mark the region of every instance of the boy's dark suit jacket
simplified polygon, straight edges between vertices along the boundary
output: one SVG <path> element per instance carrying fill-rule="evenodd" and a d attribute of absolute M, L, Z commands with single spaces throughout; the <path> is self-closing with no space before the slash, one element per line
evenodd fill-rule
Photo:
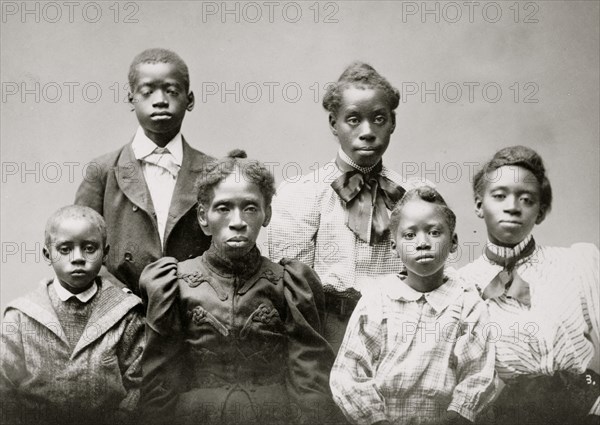
<path fill-rule="evenodd" d="M 136 160 L 130 143 L 115 151 L 95 159 L 87 166 L 86 175 L 76 194 L 75 204 L 89 206 L 105 217 L 110 248 L 106 264 L 108 271 L 128 286 L 135 294 L 139 295 L 139 276 L 146 265 L 164 256 L 172 256 L 181 261 L 201 255 L 210 245 L 210 238 L 202 232 L 197 219 L 197 192 L 195 188 L 196 179 L 203 168 L 212 158 L 192 148 L 183 139 L 183 158 L 173 194 L 165 231 L 165 250 L 161 247 L 156 216 L 151 197 L 143 173 L 141 161 Z"/>

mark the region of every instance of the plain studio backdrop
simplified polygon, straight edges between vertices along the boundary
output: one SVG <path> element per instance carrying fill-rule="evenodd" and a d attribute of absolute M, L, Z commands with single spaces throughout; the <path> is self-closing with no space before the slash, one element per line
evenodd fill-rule
<path fill-rule="evenodd" d="M 1 107 L 2 200 L 1 209 L 1 305 L 33 288 L 41 278 L 53 276 L 42 255 L 44 221 L 56 209 L 72 202 L 77 188 L 87 172 L 94 177 L 88 161 L 130 142 L 138 123 L 126 100 L 128 66 L 135 55 L 148 47 L 164 47 L 176 51 L 188 63 L 196 108 L 185 116 L 182 132 L 192 146 L 214 156 L 222 156 L 234 148 L 244 148 L 250 156 L 268 163 L 279 182 L 313 170 L 334 157 L 338 144 L 328 128 L 327 114 L 320 104 L 327 82 L 335 81 L 346 66 L 356 59 L 370 63 L 402 92 L 396 129 L 383 163 L 409 177 L 424 177 L 435 183 L 457 214 L 460 249 L 454 260 L 459 267 L 480 254 L 486 239 L 484 224 L 473 212 L 471 185 L 474 171 L 499 148 L 520 143 L 536 149 L 545 160 L 556 198 L 550 216 L 533 234 L 541 244 L 568 246 L 576 241 L 599 243 L 599 3 L 594 1 L 472 2 L 313 1 L 231 2 L 6 2 L 2 2 L 1 55 L 2 102 Z M 264 232 L 259 244 L 266 255 Z"/>

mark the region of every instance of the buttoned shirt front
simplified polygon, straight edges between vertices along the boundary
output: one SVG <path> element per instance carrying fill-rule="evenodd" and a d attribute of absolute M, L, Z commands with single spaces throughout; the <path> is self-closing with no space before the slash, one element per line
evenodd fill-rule
<path fill-rule="evenodd" d="M 152 200 L 156 216 L 161 243 L 164 244 L 164 235 L 172 197 L 175 188 L 177 177 L 163 167 L 144 161 L 145 158 L 154 153 L 158 146 L 145 135 L 142 128 L 138 127 L 132 143 L 132 148 L 136 159 L 142 161 L 142 169 Z M 169 151 L 163 155 L 171 155 L 171 160 L 180 167 L 182 163 L 183 155 L 182 136 L 179 132 L 164 148 Z"/>
<path fill-rule="evenodd" d="M 434 291 L 422 293 L 411 288 L 397 275 L 389 275 L 378 279 L 376 284 L 366 286 L 348 325 L 347 331 L 331 374 L 331 385 L 334 398 L 342 410 L 353 423 L 368 424 L 385 419 L 402 423 L 410 419 L 423 420 L 439 419 L 450 409 L 472 421 L 476 415 L 494 395 L 494 348 L 488 337 L 489 324 L 486 306 L 475 290 L 458 280 L 452 270 L 448 270 L 447 281 Z"/>

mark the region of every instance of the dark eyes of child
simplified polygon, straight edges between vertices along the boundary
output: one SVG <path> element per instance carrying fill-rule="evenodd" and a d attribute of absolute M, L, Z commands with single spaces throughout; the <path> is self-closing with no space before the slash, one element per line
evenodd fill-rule
<path fill-rule="evenodd" d="M 92 244 L 88 244 L 83 247 L 82 251 L 87 254 L 91 254 L 96 252 L 98 249 L 97 245 Z M 64 246 L 59 246 L 57 249 L 60 254 L 65 255 L 69 254 L 73 249 L 71 246 L 62 245 Z"/>
<path fill-rule="evenodd" d="M 155 90 L 149 87 L 144 87 L 139 90 L 139 93 L 143 96 L 147 96 L 151 95 L 154 91 Z M 166 89 L 166 93 L 169 95 L 174 96 L 178 96 L 179 94 L 179 90 L 171 87 Z"/>
<path fill-rule="evenodd" d="M 218 212 L 224 214 L 229 212 L 230 208 L 226 206 L 218 206 L 214 209 Z M 246 206 L 243 211 L 249 213 L 256 213 L 259 209 L 255 206 Z"/>
<path fill-rule="evenodd" d="M 64 255 L 69 253 L 71 252 L 71 248 L 66 246 L 62 246 L 58 248 L 58 251 L 59 253 Z"/>
<path fill-rule="evenodd" d="M 87 245 L 84 247 L 84 251 L 87 253 L 95 253 L 97 251 L 98 247 L 95 245 L 89 244 L 91 245 Z"/>
<path fill-rule="evenodd" d="M 430 229 L 428 233 L 429 235 L 434 237 L 438 237 L 442 235 L 442 231 L 441 231 L 437 229 Z M 416 236 L 417 235 L 413 232 L 407 232 L 402 235 L 404 239 L 410 240 L 415 238 Z"/>

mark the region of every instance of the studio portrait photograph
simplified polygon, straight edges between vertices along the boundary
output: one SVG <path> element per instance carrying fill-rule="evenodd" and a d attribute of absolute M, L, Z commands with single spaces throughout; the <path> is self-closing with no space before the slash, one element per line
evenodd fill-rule
<path fill-rule="evenodd" d="M 403 1 L 374 0 L 220 1 L 1 1 L 0 35 L 0 200 L 0 423 L 15 425 L 192 425 L 600 425 L 600 2 L 595 0 Z"/>

